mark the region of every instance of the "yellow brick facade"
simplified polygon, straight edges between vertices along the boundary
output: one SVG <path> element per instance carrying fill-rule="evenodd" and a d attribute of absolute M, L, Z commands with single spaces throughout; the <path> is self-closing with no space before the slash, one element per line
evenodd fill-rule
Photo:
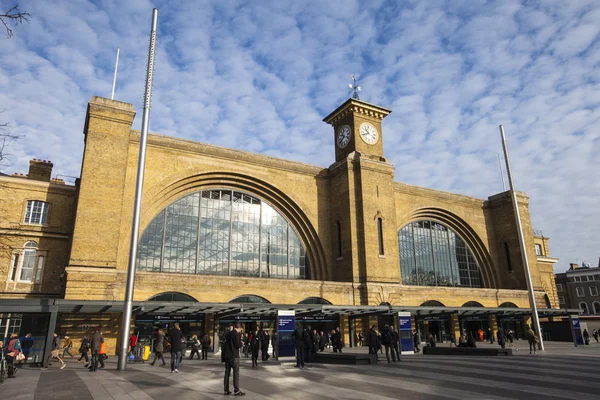
<path fill-rule="evenodd" d="M 340 124 L 350 124 L 353 132 L 351 142 L 343 151 L 336 147 L 336 160 L 328 169 L 154 134 L 148 138 L 140 233 L 162 209 L 183 196 L 203 189 L 226 188 L 247 192 L 267 201 L 290 222 L 306 249 L 311 280 L 293 280 L 137 272 L 134 300 L 142 301 L 162 292 L 182 292 L 202 302 L 227 302 L 240 295 L 251 294 L 261 296 L 276 304 L 294 304 L 308 297 L 321 297 L 336 305 L 375 305 L 386 303 L 393 305 L 418 306 L 429 300 L 439 301 L 448 307 L 459 307 L 469 301 L 476 301 L 487 307 L 496 307 L 507 301 L 525 309 L 528 304 L 524 272 L 509 193 L 501 193 L 484 200 L 394 182 L 394 167 L 386 160 L 384 152 L 385 129 L 381 122 L 390 111 L 363 102 L 350 100 L 325 119 L 333 126 L 334 137 Z M 38 238 L 42 247 L 48 251 L 43 284 L 36 291 L 5 281 L 0 296 L 18 298 L 36 293 L 79 300 L 120 300 L 124 298 L 140 134 L 131 128 L 135 113 L 131 104 L 94 97 L 88 106 L 84 132 L 85 147 L 79 187 L 17 177 L 1 177 L 2 208 L 7 210 L 1 229 L 3 255 L 0 264 L 0 282 L 9 275 L 10 253 L 26 240 Z M 418 219 L 430 219 L 444 224 L 459 234 L 473 253 L 481 269 L 484 288 L 402 286 L 397 230 Z M 545 294 L 553 307 L 557 307 L 551 259 L 540 260 L 536 257 L 527 197 L 519 192 L 518 198 L 538 306 L 545 307 Z M 20 225 L 26 200 L 36 197 L 51 202 L 48 227 L 31 227 Z M 371 147 L 359 139 L 359 125 L 367 121 L 377 128 L 380 136 L 377 143 Z M 382 219 L 384 255 L 379 253 L 378 219 Z M 337 227 L 341 226 L 342 252 L 340 256 Z"/>

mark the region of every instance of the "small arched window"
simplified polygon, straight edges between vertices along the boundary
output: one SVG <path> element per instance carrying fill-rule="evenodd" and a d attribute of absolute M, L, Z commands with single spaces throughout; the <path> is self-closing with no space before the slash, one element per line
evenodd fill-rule
<path fill-rule="evenodd" d="M 581 309 L 583 314 L 589 314 L 589 311 L 588 306 L 586 302 L 580 302 L 579 304 L 579 308 Z"/>
<path fill-rule="evenodd" d="M 332 303 L 325 299 L 320 297 L 309 297 L 299 302 L 298 304 L 318 304 L 331 305 Z"/>
<path fill-rule="evenodd" d="M 462 307 L 477 308 L 481 308 L 485 307 L 480 303 L 475 301 L 470 301 L 463 304 Z"/>
<path fill-rule="evenodd" d="M 444 307 L 446 306 L 442 303 L 438 301 L 433 300 L 429 300 L 421 304 L 421 306 L 426 307 Z"/>
<path fill-rule="evenodd" d="M 242 295 L 231 300 L 230 303 L 257 303 L 270 304 L 271 302 L 264 298 L 256 295 Z"/>
<path fill-rule="evenodd" d="M 168 292 L 162 293 L 151 297 L 146 301 L 157 302 L 198 302 L 196 299 L 186 294 L 177 292 Z"/>
<path fill-rule="evenodd" d="M 593 304 L 593 310 L 594 314 L 600 314 L 600 302 L 596 301 L 594 301 Z"/>
<path fill-rule="evenodd" d="M 501 304 L 500 303 L 499 308 L 519 308 L 514 303 L 510 302 L 505 302 Z"/>
<path fill-rule="evenodd" d="M 9 276 L 9 281 L 18 282 L 40 283 L 42 279 L 43 268 L 45 263 L 46 253 L 45 251 L 39 251 L 38 244 L 34 241 L 28 241 L 24 244 L 23 248 L 13 252 L 11 263 L 11 268 Z"/>

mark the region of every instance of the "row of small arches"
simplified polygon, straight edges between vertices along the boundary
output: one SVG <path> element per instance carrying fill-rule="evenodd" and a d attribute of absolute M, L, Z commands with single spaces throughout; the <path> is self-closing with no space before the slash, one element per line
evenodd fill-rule
<path fill-rule="evenodd" d="M 167 302 L 198 302 L 198 300 L 186 294 L 177 292 L 166 292 L 151 297 L 146 301 Z M 251 294 L 247 294 L 236 297 L 228 302 L 232 303 L 254 303 L 271 304 L 271 302 L 263 297 Z M 332 303 L 325 299 L 320 297 L 308 297 L 297 304 L 318 304 L 331 305 Z M 425 307 L 447 307 L 442 303 L 435 300 L 430 300 L 422 303 L 420 306 Z M 474 301 L 468 301 L 460 307 L 479 308 L 485 307 L 481 303 Z M 511 302 L 506 302 L 499 305 L 499 308 L 518 308 L 518 306 Z M 391 305 L 388 303 L 383 303 L 380 305 Z M 600 303 L 598 303 L 598 310 L 600 310 Z M 594 304 L 594 310 L 596 310 L 596 304 Z"/>
<path fill-rule="evenodd" d="M 161 302 L 198 302 L 198 300 L 186 294 L 177 292 L 168 292 L 166 293 L 162 293 L 151 297 L 146 301 Z M 229 301 L 229 303 L 254 303 L 271 304 L 271 302 L 263 297 L 250 294 L 246 294 L 237 297 Z M 325 299 L 320 297 L 308 297 L 297 304 L 318 304 L 331 305 L 332 303 Z"/>

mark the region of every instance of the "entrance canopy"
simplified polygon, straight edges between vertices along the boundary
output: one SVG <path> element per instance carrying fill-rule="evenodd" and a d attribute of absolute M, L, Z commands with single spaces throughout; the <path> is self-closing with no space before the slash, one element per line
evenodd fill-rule
<path fill-rule="evenodd" d="M 421 316 L 426 317 L 445 316 L 456 313 L 460 316 L 479 316 L 490 315 L 514 317 L 531 315 L 531 310 L 527 308 L 504 308 L 397 306 L 382 305 L 378 306 L 340 306 L 321 304 L 295 304 L 283 305 L 263 303 L 215 303 L 142 301 L 133 303 L 133 314 L 137 316 L 152 314 L 191 316 L 209 313 L 214 314 L 216 318 L 222 318 L 230 315 L 253 316 L 259 316 L 276 315 L 278 310 L 294 310 L 297 316 L 310 316 L 314 315 L 331 316 L 342 314 L 347 315 L 352 319 L 372 315 L 390 315 L 399 312 L 408 312 L 417 317 Z M 34 313 L 47 312 L 70 313 L 123 313 L 123 301 L 44 299 L 0 299 L 0 313 Z M 580 309 L 538 309 L 539 317 L 554 317 L 580 314 Z"/>

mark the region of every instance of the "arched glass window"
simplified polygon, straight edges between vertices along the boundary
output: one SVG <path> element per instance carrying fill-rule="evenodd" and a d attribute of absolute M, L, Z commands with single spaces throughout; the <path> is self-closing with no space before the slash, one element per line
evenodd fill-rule
<path fill-rule="evenodd" d="M 230 303 L 257 303 L 270 304 L 271 302 L 264 298 L 259 296 L 253 295 L 242 295 L 231 300 Z"/>
<path fill-rule="evenodd" d="M 474 301 L 470 301 L 463 304 L 462 307 L 467 307 L 472 308 L 474 307 L 483 308 L 483 306 L 481 303 Z"/>
<path fill-rule="evenodd" d="M 593 304 L 593 310 L 594 314 L 600 314 L 600 302 L 596 301 L 594 301 Z"/>
<path fill-rule="evenodd" d="M 583 314 L 589 314 L 588 306 L 586 302 L 580 302 L 579 304 L 579 308 L 582 310 Z"/>
<path fill-rule="evenodd" d="M 318 297 L 309 297 L 299 302 L 298 304 L 320 304 L 331 305 L 332 303 L 325 299 Z"/>
<path fill-rule="evenodd" d="M 174 202 L 160 212 L 148 226 L 140 239 L 137 263 L 139 270 L 146 271 L 198 274 L 244 276 L 292 279 L 305 279 L 307 275 L 307 259 L 305 249 L 293 228 L 281 214 L 271 206 L 260 199 L 248 194 L 230 190 L 207 190 L 190 194 Z"/>
<path fill-rule="evenodd" d="M 199 302 L 194 298 L 185 294 L 177 292 L 168 292 L 162 293 L 151 297 L 146 301 L 157 302 Z"/>
<path fill-rule="evenodd" d="M 45 251 L 40 252 L 37 243 L 33 241 L 28 241 L 24 244 L 23 249 L 14 252 L 11 261 L 11 269 L 9 275 L 9 281 L 37 283 L 41 283 L 43 268 L 45 263 L 46 253 Z"/>
<path fill-rule="evenodd" d="M 421 304 L 421 306 L 426 307 L 444 307 L 446 306 L 442 303 L 438 301 L 433 300 L 429 300 Z"/>
<path fill-rule="evenodd" d="M 514 303 L 510 302 L 505 302 L 501 304 L 500 303 L 499 308 L 519 308 Z"/>
<path fill-rule="evenodd" d="M 441 223 L 427 220 L 423 220 L 410 223 L 398 231 L 398 240 L 402 281 L 403 285 L 483 287 L 480 270 L 475 258 L 465 242 L 453 231 Z"/>

